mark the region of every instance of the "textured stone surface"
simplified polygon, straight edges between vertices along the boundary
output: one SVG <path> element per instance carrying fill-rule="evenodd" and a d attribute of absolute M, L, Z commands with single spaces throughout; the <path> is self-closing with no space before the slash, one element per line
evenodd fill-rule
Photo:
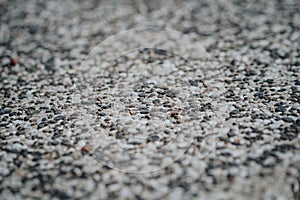
<path fill-rule="evenodd" d="M 299 199 L 300 161 L 299 53 L 300 25 L 299 2 L 295 1 L 208 1 L 88 1 L 84 2 L 70 1 L 49 1 L 45 2 L 29 1 L 0 1 L 0 54 L 1 60 L 0 77 L 0 199 L 106 199 L 110 198 L 133 199 Z M 106 71 L 111 77 L 104 77 L 92 70 L 85 74 L 77 69 L 92 49 L 107 37 L 129 29 L 147 26 L 167 27 L 186 34 L 200 43 L 218 64 L 212 71 L 211 64 L 203 64 L 194 59 L 187 62 L 179 56 L 161 51 L 154 52 L 148 49 L 119 57 L 113 64 L 115 71 Z M 136 149 L 144 153 L 158 149 L 172 140 L 168 149 L 152 157 L 140 156 L 135 163 L 129 153 Z M 142 174 L 120 172 L 112 167 L 133 172 L 145 167 L 164 165 L 173 163 L 159 170 Z M 111 146 L 115 143 L 126 150 L 124 154 Z M 77 99 L 77 93 L 91 95 Z M 173 162 L 179 152 L 185 152 L 179 159 Z M 129 70 L 124 78 L 121 72 L 124 68 Z M 141 69 L 151 68 L 148 75 Z M 145 80 L 135 79 L 136 73 Z M 137 134 L 141 139 L 128 137 Z M 123 159 L 131 162 L 116 162 Z M 194 95 L 184 98 L 187 93 Z M 217 90 L 220 84 L 223 90 Z"/>

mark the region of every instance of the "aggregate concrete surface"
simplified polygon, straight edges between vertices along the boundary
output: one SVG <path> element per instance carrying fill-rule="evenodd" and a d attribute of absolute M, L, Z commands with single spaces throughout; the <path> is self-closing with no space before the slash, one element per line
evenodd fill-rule
<path fill-rule="evenodd" d="M 235 1 L 218 0 L 214 1 L 81 1 L 2 1 L 0 3 L 0 54 L 1 58 L 0 95 L 0 199 L 300 199 L 300 92 L 299 66 L 300 62 L 300 2 L 295 0 Z M 110 36 L 138 27 L 166 27 L 180 32 L 199 42 L 210 55 L 204 59 L 190 59 L 161 49 L 141 48 L 118 57 L 104 70 L 98 68 L 109 56 L 99 60 L 97 52 L 86 68 L 81 66 L 94 47 Z M 119 47 L 117 43 L 114 48 L 104 47 L 103 52 L 111 56 Z M 160 42 L 177 44 L 175 40 L 162 37 Z M 186 43 L 187 55 L 194 53 Z M 151 36 L 145 36 L 140 42 Z"/>

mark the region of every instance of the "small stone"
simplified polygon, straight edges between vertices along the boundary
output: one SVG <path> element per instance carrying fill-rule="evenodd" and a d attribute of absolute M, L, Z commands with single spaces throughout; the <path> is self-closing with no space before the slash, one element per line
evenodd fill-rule
<path fill-rule="evenodd" d="M 11 66 L 14 66 L 18 64 L 19 62 L 17 58 L 11 58 L 10 61 Z"/>
<path fill-rule="evenodd" d="M 167 91 L 166 96 L 172 98 L 176 97 L 177 92 L 175 91 Z"/>
<path fill-rule="evenodd" d="M 292 123 L 295 121 L 291 118 L 289 117 L 285 117 L 281 119 L 285 122 Z"/>
<path fill-rule="evenodd" d="M 84 155 L 85 154 L 89 153 L 90 150 L 89 149 L 87 146 L 83 146 L 81 149 L 81 151 Z"/>
<path fill-rule="evenodd" d="M 275 112 L 285 112 L 286 110 L 287 109 L 283 106 L 278 106 L 275 110 Z"/>
<path fill-rule="evenodd" d="M 57 116 L 53 119 L 56 121 L 63 120 L 64 118 L 64 116 Z"/>
<path fill-rule="evenodd" d="M 232 137 L 236 136 L 236 135 L 232 129 L 231 128 L 227 134 L 228 137 Z"/>
<path fill-rule="evenodd" d="M 171 117 L 177 118 L 178 116 L 178 109 L 174 109 L 171 113 Z"/>
<path fill-rule="evenodd" d="M 233 138 L 235 139 L 231 142 L 236 145 L 240 144 L 240 139 L 238 138 Z"/>
<path fill-rule="evenodd" d="M 146 94 L 143 92 L 141 92 L 137 95 L 140 97 L 144 97 L 142 98 L 146 97 Z"/>
<path fill-rule="evenodd" d="M 23 145 L 19 144 L 20 143 L 16 143 L 12 145 L 12 149 L 18 151 L 20 151 L 24 148 Z"/>
<path fill-rule="evenodd" d="M 26 143 L 26 145 L 31 146 L 34 144 L 34 140 L 27 140 Z"/>
<path fill-rule="evenodd" d="M 232 110 L 229 114 L 231 115 L 235 115 L 239 113 L 239 110 L 237 109 Z"/>
<path fill-rule="evenodd" d="M 42 122 L 38 124 L 38 129 L 40 129 L 47 126 L 49 124 L 46 122 Z"/>
<path fill-rule="evenodd" d="M 151 112 L 148 110 L 141 110 L 140 113 L 143 114 L 149 114 Z"/>
<path fill-rule="evenodd" d="M 272 79 L 267 79 L 266 82 L 270 84 L 273 83 L 274 80 Z"/>
<path fill-rule="evenodd" d="M 12 110 L 2 109 L 0 111 L 0 115 L 7 114 L 9 114 L 11 111 Z"/>
<path fill-rule="evenodd" d="M 78 143 L 78 148 L 79 146 L 81 150 L 82 147 L 83 149 L 84 147 L 86 144 L 86 142 L 84 140 L 80 140 Z"/>
<path fill-rule="evenodd" d="M 246 76 L 253 76 L 257 74 L 254 70 L 249 70 L 246 72 Z"/>
<path fill-rule="evenodd" d="M 148 141 L 158 141 L 160 139 L 158 135 L 150 134 L 148 137 Z"/>

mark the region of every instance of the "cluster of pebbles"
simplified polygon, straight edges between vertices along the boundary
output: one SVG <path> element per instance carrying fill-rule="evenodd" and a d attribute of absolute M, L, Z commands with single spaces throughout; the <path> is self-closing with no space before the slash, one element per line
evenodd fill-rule
<path fill-rule="evenodd" d="M 0 78 L 0 199 L 106 199 L 110 198 L 137 199 L 300 199 L 300 109 L 299 104 L 300 26 L 299 1 L 262 1 L 254 3 L 245 1 L 127 1 L 88 1 L 84 2 L 70 1 L 61 2 L 57 1 L 35 2 L 1 1 L 0 54 L 1 59 Z M 100 73 L 85 69 L 81 64 L 95 46 L 108 37 L 128 29 L 147 26 L 162 26 L 177 30 L 200 42 L 211 55 L 211 62 L 187 59 L 171 52 L 158 49 L 142 48 L 119 57 Z"/>
<path fill-rule="evenodd" d="M 103 69 L 100 63 L 90 61 L 99 59 L 91 53 L 76 73 L 84 76 L 86 81 L 77 80 L 74 86 L 73 105 L 69 116 L 75 121 L 69 125 L 72 132 L 80 136 L 93 156 L 98 160 L 112 168 L 126 172 L 143 173 L 158 170 L 171 164 L 185 153 L 190 146 L 194 138 L 201 137 L 202 143 L 198 156 L 205 156 L 213 147 L 220 128 L 223 121 L 220 118 L 225 116 L 225 112 L 220 110 L 217 102 L 221 101 L 216 95 L 222 84 L 216 85 L 217 81 L 208 80 L 207 75 L 218 66 L 215 62 L 201 61 L 196 63 L 191 60 L 191 62 L 171 52 L 159 49 L 139 48 L 115 59 Z M 99 60 L 103 62 L 104 58 Z"/>

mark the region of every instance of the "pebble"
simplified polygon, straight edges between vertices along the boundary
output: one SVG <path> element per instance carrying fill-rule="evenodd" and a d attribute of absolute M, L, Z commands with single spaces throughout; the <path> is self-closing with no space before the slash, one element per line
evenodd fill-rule
<path fill-rule="evenodd" d="M 288 117 L 285 117 L 281 119 L 285 122 L 291 123 L 294 123 L 294 120 L 292 118 Z"/>
<path fill-rule="evenodd" d="M 239 113 L 239 110 L 237 109 L 235 109 L 231 111 L 230 114 L 231 115 L 235 115 Z"/>
<path fill-rule="evenodd" d="M 276 106 L 275 112 L 285 112 L 286 110 L 287 109 L 283 106 L 278 106 L 277 108 Z"/>
<path fill-rule="evenodd" d="M 24 146 L 18 143 L 16 143 L 12 145 L 12 149 L 18 151 L 19 152 L 25 148 Z"/>

